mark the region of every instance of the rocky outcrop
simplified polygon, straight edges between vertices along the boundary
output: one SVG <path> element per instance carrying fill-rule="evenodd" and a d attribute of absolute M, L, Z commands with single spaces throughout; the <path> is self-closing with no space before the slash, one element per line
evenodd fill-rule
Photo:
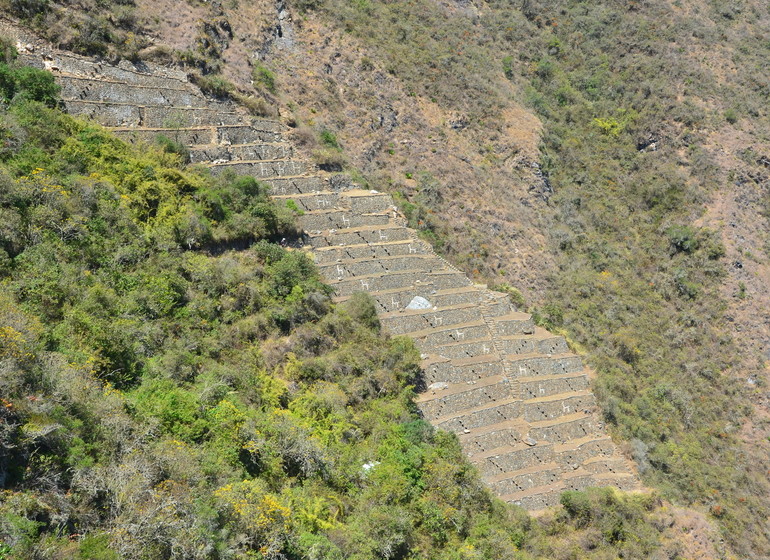
<path fill-rule="evenodd" d="M 631 490 L 639 484 L 631 467 L 605 433 L 581 358 L 571 353 L 564 339 L 534 325 L 529 315 L 514 310 L 507 297 L 477 284 L 432 251 L 407 225 L 389 195 L 375 191 L 335 187 L 309 163 L 297 158 L 291 143 L 291 130 L 278 122 L 251 118 L 231 103 L 208 99 L 178 71 L 123 62 L 118 67 L 61 52 L 40 50 L 22 55 L 27 63 L 52 70 L 61 84 L 66 110 L 113 128 L 116 134 L 128 142 L 143 142 L 161 133 L 189 146 L 192 161 L 208 165 L 216 173 L 227 171 L 252 175 L 269 184 L 276 200 L 292 200 L 304 213 L 299 219 L 306 234 L 306 243 L 326 280 L 335 288 L 338 302 L 364 290 L 374 297 L 383 327 L 392 334 L 411 336 L 422 353 L 425 389 L 416 399 L 425 418 L 438 428 L 454 432 L 489 487 L 503 499 L 535 511 L 557 503 L 562 490 L 609 485 Z"/>

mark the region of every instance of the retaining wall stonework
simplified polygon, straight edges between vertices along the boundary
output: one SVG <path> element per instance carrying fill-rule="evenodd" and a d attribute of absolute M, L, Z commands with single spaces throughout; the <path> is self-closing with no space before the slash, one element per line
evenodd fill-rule
<path fill-rule="evenodd" d="M 208 163 L 214 161 L 227 161 L 248 160 L 257 161 L 280 160 L 289 160 L 295 155 L 291 146 L 285 143 L 260 144 L 234 145 L 225 146 L 217 145 L 194 148 L 190 150 L 190 162 L 195 163 Z M 186 142 L 186 144 L 196 144 L 196 142 Z M 197 142 L 198 145 L 205 142 Z"/>
<path fill-rule="evenodd" d="M 561 471 L 557 466 L 522 474 L 489 483 L 492 490 L 499 495 L 504 495 L 528 490 L 540 486 L 547 486 L 558 482 L 561 478 Z"/>
<path fill-rule="evenodd" d="M 520 430 L 510 427 L 503 427 L 499 429 L 494 429 L 490 431 L 473 434 L 465 440 L 461 433 L 460 438 L 464 446 L 468 451 L 470 457 L 488 452 L 494 449 L 504 447 L 511 447 L 521 443 L 522 437 Z"/>
<path fill-rule="evenodd" d="M 370 244 L 345 247 L 336 247 L 325 250 L 319 250 L 315 254 L 317 264 L 335 263 L 342 260 L 377 259 L 396 256 L 428 253 L 428 248 L 421 243 L 405 240 L 401 241 L 379 244 Z M 323 197 L 323 202 L 314 201 L 309 205 L 303 200 L 294 199 L 297 204 L 307 208 L 308 210 L 312 208 L 319 209 L 319 204 L 336 204 L 337 200 L 333 197 Z"/>
<path fill-rule="evenodd" d="M 325 181 L 321 177 L 315 176 L 307 177 L 278 177 L 261 179 L 261 181 L 271 187 L 271 193 L 278 195 L 310 193 L 317 191 L 323 190 L 326 185 Z"/>
<path fill-rule="evenodd" d="M 71 114 L 96 121 L 105 126 L 118 127 L 180 128 L 214 124 L 221 125 L 236 125 L 244 120 L 244 116 L 238 113 L 230 113 L 214 109 L 165 106 L 138 106 L 130 104 L 112 103 L 97 101 L 86 101 L 78 99 L 69 99 L 64 101 L 65 108 Z"/>
<path fill-rule="evenodd" d="M 176 89 L 131 85 L 115 82 L 105 82 L 92 78 L 83 78 L 67 77 L 60 80 L 62 87 L 61 95 L 68 99 L 119 104 L 131 104 L 139 106 L 165 106 L 200 108 L 205 109 L 207 104 L 205 98 L 185 89 Z"/>
<path fill-rule="evenodd" d="M 509 401 L 507 402 L 497 403 L 482 409 L 473 410 L 444 417 L 432 418 L 432 422 L 437 427 L 446 431 L 457 433 L 462 433 L 466 430 L 472 430 L 484 426 L 501 422 L 507 419 L 521 415 L 522 406 L 520 401 Z"/>
<path fill-rule="evenodd" d="M 425 366 L 425 378 L 427 384 L 442 383 L 464 383 L 481 379 L 489 376 L 498 375 L 503 375 L 507 372 L 501 360 L 495 359 L 496 360 L 485 362 L 478 362 L 463 364 L 457 364 L 450 361 L 436 362 L 431 363 Z"/>
<path fill-rule="evenodd" d="M 639 484 L 631 468 L 604 431 L 581 359 L 570 353 L 564 338 L 535 327 L 530 315 L 515 311 L 506 296 L 477 285 L 438 255 L 409 228 L 389 195 L 357 188 L 336 187 L 311 164 L 298 158 L 291 142 L 292 131 L 281 122 L 252 118 L 232 103 L 209 99 L 187 80 L 185 72 L 149 65 L 123 62 L 118 66 L 49 49 L 24 57 L 35 66 L 51 69 L 62 87 L 66 110 L 114 128 L 117 136 L 129 142 L 153 142 L 160 134 L 190 147 L 191 161 L 209 166 L 214 173 L 249 174 L 267 184 L 279 205 L 292 201 L 303 214 L 299 219 L 306 247 L 316 259 L 320 271 L 341 301 L 362 290 L 373 296 L 383 329 L 393 335 L 412 335 L 423 359 L 425 391 L 416 399 L 421 412 L 435 427 L 453 432 L 491 489 L 505 500 L 536 510 L 558 503 L 560 492 L 600 484 L 634 489 Z M 405 309 L 412 302 L 423 302 L 426 309 Z"/>
<path fill-rule="evenodd" d="M 587 390 L 589 386 L 587 374 L 580 372 L 572 375 L 561 377 L 547 377 L 540 379 L 529 381 L 520 380 L 521 398 L 526 399 L 533 399 L 578 391 Z"/>
<path fill-rule="evenodd" d="M 483 475 L 499 477 L 507 473 L 514 473 L 523 469 L 527 469 L 542 465 L 550 465 L 556 457 L 551 446 L 536 446 L 534 447 L 522 447 L 506 452 L 490 455 L 483 458 L 473 458 L 473 462 Z"/>

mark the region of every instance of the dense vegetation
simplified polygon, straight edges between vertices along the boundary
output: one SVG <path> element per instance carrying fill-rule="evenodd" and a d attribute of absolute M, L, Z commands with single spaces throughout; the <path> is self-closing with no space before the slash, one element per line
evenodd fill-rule
<path fill-rule="evenodd" d="M 497 84 L 502 76 L 515 82 L 545 125 L 541 163 L 548 181 L 552 247 L 559 262 L 543 307 L 533 310 L 544 325 L 561 330 L 588 353 L 599 374 L 596 390 L 608 421 L 628 442 L 645 481 L 681 503 L 702 505 L 720 522 L 729 541 L 742 553 L 766 554 L 770 549 L 767 466 L 757 462 L 743 446 L 737 431 L 751 413 L 748 387 L 730 374 L 740 359 L 722 321 L 726 303 L 718 290 L 725 275 L 724 250 L 715 231 L 692 225 L 711 194 L 735 177 L 712 161 L 710 134 L 749 116 L 757 130 L 767 130 L 767 85 L 760 68 L 768 53 L 767 35 L 752 23 L 767 17 L 767 6 L 752 2 L 685 3 L 660 1 L 623 3 L 558 1 L 486 1 L 477 12 L 466 3 L 453 3 L 454 13 L 429 0 L 351 3 L 340 0 L 302 0 L 294 3 L 299 11 L 316 12 L 361 40 L 375 58 L 414 92 L 468 116 L 468 131 L 496 127 L 495 113 L 505 101 Z M 441 216 L 441 196 L 424 196 L 426 188 L 405 206 L 429 226 L 430 215 Z M 730 82 L 707 63 L 709 51 L 736 67 Z M 428 232 L 442 244 L 451 229 L 438 225 Z M 754 154 L 745 159 L 762 176 Z M 451 196 L 439 183 L 429 191 Z M 466 255 L 454 254 L 456 261 L 467 262 Z"/>
<path fill-rule="evenodd" d="M 435 431 L 417 416 L 412 397 L 420 359 L 409 340 L 382 335 L 371 300 L 359 296 L 336 308 L 310 261 L 301 252 L 284 249 L 270 241 L 295 235 L 291 210 L 275 206 L 253 178 L 213 178 L 200 169 L 181 167 L 181 158 L 166 144 L 138 149 L 121 143 L 100 128 L 71 119 L 55 108 L 57 88 L 49 74 L 5 62 L 0 68 L 4 81 L 0 125 L 3 136 L 0 174 L 0 559 L 381 558 L 572 558 L 583 541 L 592 558 L 647 558 L 656 551 L 670 558 L 678 552 L 677 544 L 662 545 L 661 534 L 671 523 L 654 495 L 620 496 L 609 489 L 563 495 L 564 509 L 538 522 L 492 498 L 463 456 L 455 436 Z"/>

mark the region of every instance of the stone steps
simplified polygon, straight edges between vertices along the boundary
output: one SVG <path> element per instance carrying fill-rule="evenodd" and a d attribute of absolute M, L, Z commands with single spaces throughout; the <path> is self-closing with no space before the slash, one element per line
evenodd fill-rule
<path fill-rule="evenodd" d="M 298 218 L 301 227 L 307 231 L 316 231 L 325 232 L 329 235 L 333 235 L 338 232 L 341 234 L 345 233 L 352 228 L 363 228 L 375 226 L 383 226 L 391 224 L 391 216 L 387 213 L 380 213 L 362 214 L 356 213 L 346 210 L 320 210 L 306 213 Z"/>
<path fill-rule="evenodd" d="M 535 487 L 524 491 L 498 496 L 502 500 L 516 505 L 531 511 L 539 511 L 559 504 L 561 492 L 566 489 L 564 482 L 556 482 L 552 484 L 544 487 Z"/>
<path fill-rule="evenodd" d="M 379 291 L 371 294 L 374 299 L 381 307 L 383 312 L 397 311 L 409 305 L 415 297 L 421 297 L 427 300 L 431 307 L 447 307 L 465 304 L 481 304 L 485 298 L 484 293 L 472 284 L 467 283 L 459 287 L 442 289 L 436 289 L 431 286 L 425 286 L 418 284 Z M 344 301 L 345 297 L 340 297 L 337 301 Z"/>
<path fill-rule="evenodd" d="M 595 475 L 600 475 L 604 474 L 611 475 L 626 475 L 629 471 L 627 461 L 620 457 L 615 457 L 595 456 L 587 459 L 582 462 L 581 467 L 587 471 Z"/>
<path fill-rule="evenodd" d="M 484 356 L 489 356 L 497 359 L 501 359 L 495 348 L 494 344 L 494 340 L 491 333 L 487 332 L 487 336 L 468 341 L 459 341 L 454 343 L 450 343 L 434 347 L 433 352 L 439 356 L 451 359 L 463 359 Z"/>
<path fill-rule="evenodd" d="M 488 388 L 490 386 L 506 381 L 504 376 L 500 375 L 493 375 L 477 380 L 461 383 L 441 383 L 439 387 L 429 386 L 427 390 L 416 397 L 415 402 L 419 404 L 443 399 L 471 391 Z"/>
<path fill-rule="evenodd" d="M 633 490 L 637 488 L 636 477 L 630 473 L 609 473 L 593 474 L 580 468 L 570 473 L 562 473 L 562 480 L 551 484 L 536 486 L 521 491 L 500 495 L 502 500 L 516 504 L 531 510 L 538 510 L 558 504 L 562 492 L 568 490 L 583 490 L 590 486 L 602 486 L 611 485 L 626 490 Z"/>
<path fill-rule="evenodd" d="M 170 78 L 159 78 L 147 73 L 122 71 L 118 72 L 111 72 L 112 76 L 100 76 L 95 72 L 86 72 L 59 70 L 55 72 L 59 84 L 64 84 L 62 91 L 66 90 L 67 85 L 73 88 L 77 88 L 79 84 L 88 84 L 98 88 L 108 88 L 114 86 L 119 86 L 127 88 L 146 88 L 181 92 L 196 97 L 202 101 L 202 106 L 206 105 L 207 98 L 187 82 Z M 103 70 L 108 66 L 100 65 Z"/>
<path fill-rule="evenodd" d="M 320 191 L 312 193 L 293 194 L 285 195 L 273 195 L 272 198 L 280 203 L 284 203 L 292 201 L 296 204 L 298 208 L 304 212 L 308 212 L 326 210 L 343 210 L 347 209 L 345 202 L 337 193 L 329 191 Z M 317 252 L 313 254 L 317 264 L 319 262 Z"/>
<path fill-rule="evenodd" d="M 213 141 L 216 136 L 216 127 L 212 126 L 201 126 L 199 127 L 177 128 L 150 128 L 118 127 L 112 128 L 111 132 L 121 140 L 132 144 L 143 143 L 153 143 L 159 136 L 163 136 L 184 145 L 199 144 L 203 142 Z"/>
<path fill-rule="evenodd" d="M 564 490 L 582 491 L 589 487 L 596 486 L 602 486 L 596 483 L 595 475 L 580 468 L 564 476 Z"/>
<path fill-rule="evenodd" d="M 431 395 L 432 398 L 418 401 L 418 406 L 426 418 L 439 419 L 458 414 L 465 414 L 469 411 L 476 411 L 480 408 L 499 402 L 504 403 L 508 400 L 500 398 L 501 389 L 498 385 L 504 382 L 504 378 L 488 378 L 493 380 L 489 385 L 469 386 L 460 391 L 453 392 L 443 391 L 436 395 Z"/>
<path fill-rule="evenodd" d="M 520 335 L 521 334 L 533 334 L 535 331 L 535 326 L 529 314 L 520 312 L 511 312 L 494 318 L 494 325 L 499 337 Z"/>
<path fill-rule="evenodd" d="M 441 271 L 430 273 L 418 269 L 410 271 L 398 272 L 348 279 L 339 280 L 327 278 L 327 282 L 334 286 L 337 294 L 341 296 L 348 296 L 358 291 L 374 292 L 417 285 L 435 289 L 441 289 L 464 286 L 467 279 L 464 276 L 454 271 Z M 391 334 L 408 334 L 406 330 L 401 329 L 397 332 L 393 330 Z"/>
<path fill-rule="evenodd" d="M 566 341 L 563 337 L 553 335 L 542 329 L 537 329 L 535 333 L 525 335 L 521 334 L 498 337 L 499 346 L 502 352 L 507 355 L 514 354 L 541 354 L 545 355 L 558 354 L 564 354 L 569 352 Z"/>
<path fill-rule="evenodd" d="M 465 383 L 496 375 L 505 375 L 505 369 L 502 360 L 494 356 L 488 355 L 460 360 L 451 360 L 433 355 L 429 355 L 429 360 L 424 361 L 425 378 L 427 383 Z"/>
<path fill-rule="evenodd" d="M 570 414 L 566 414 L 554 419 L 550 419 L 541 421 L 531 422 L 529 428 L 529 434 L 535 441 L 543 441 L 555 443 L 562 443 L 580 439 L 591 435 L 604 434 L 596 419 L 591 415 L 586 414 L 582 411 L 578 411 Z"/>
<path fill-rule="evenodd" d="M 350 227 L 330 233 L 328 230 L 306 229 L 311 244 L 314 249 L 320 249 L 328 247 L 346 247 L 350 245 L 372 244 L 396 241 L 414 241 L 415 238 L 412 231 L 397 224 L 389 223 L 385 225 L 372 227 Z"/>
<path fill-rule="evenodd" d="M 577 356 L 567 353 L 548 356 L 544 356 L 539 354 L 510 354 L 506 357 L 513 367 L 513 374 L 516 378 L 527 377 L 537 377 L 558 375 L 583 371 L 583 367 L 582 360 Z"/>
<path fill-rule="evenodd" d="M 533 399 L 578 391 L 587 390 L 589 385 L 587 376 L 584 372 L 579 372 L 539 378 L 517 378 L 521 392 L 520 394 L 522 399 Z"/>
<path fill-rule="evenodd" d="M 597 473 L 593 475 L 592 479 L 595 486 L 599 487 L 608 486 L 612 486 L 624 491 L 630 492 L 640 490 L 641 486 L 637 477 L 630 469 L 626 473 Z"/>
<path fill-rule="evenodd" d="M 590 474 L 598 474 L 607 473 L 621 475 L 629 473 L 628 462 L 616 454 L 614 446 L 607 438 L 587 440 L 578 448 L 584 450 L 578 457 L 569 452 L 565 453 L 559 446 L 543 443 L 528 446 L 521 441 L 521 436 L 516 437 L 515 426 L 512 433 L 503 431 L 499 429 L 489 428 L 482 434 L 479 429 L 465 435 L 468 441 L 474 441 L 474 451 L 471 455 L 471 459 L 477 466 L 485 477 L 486 481 L 503 479 L 509 476 L 515 476 L 521 471 L 549 462 L 557 464 L 560 471 L 570 473 L 579 469 Z M 499 446 L 494 446 L 494 442 L 500 442 Z"/>
<path fill-rule="evenodd" d="M 538 397 L 544 397 L 587 390 L 588 388 L 588 377 L 584 372 L 579 372 L 541 378 L 530 381 L 525 381 L 517 377 L 521 391 L 520 395 L 522 399 L 534 399 Z"/>
<path fill-rule="evenodd" d="M 511 446 L 506 446 L 489 450 L 483 453 L 474 455 L 471 460 L 485 480 L 490 478 L 503 479 L 520 471 L 529 469 L 535 466 L 549 465 L 555 461 L 555 455 L 551 446 L 544 445 L 531 447 L 521 443 Z"/>
<path fill-rule="evenodd" d="M 512 472 L 507 472 L 503 475 L 497 477 L 493 480 L 484 480 L 497 495 L 507 495 L 527 491 L 536 488 L 541 488 L 548 487 L 561 481 L 562 472 L 559 465 L 554 462 L 534 465 L 528 468 Z"/>
<path fill-rule="evenodd" d="M 571 393 L 564 393 L 531 399 L 523 401 L 524 409 L 524 419 L 528 422 L 535 422 L 549 420 L 570 414 L 575 411 L 586 410 L 590 413 L 595 405 L 595 398 L 590 391 L 584 390 Z"/>
<path fill-rule="evenodd" d="M 344 192 L 343 196 L 348 200 L 351 211 L 362 213 L 371 213 L 389 211 L 397 211 L 391 196 L 386 194 L 370 191 L 365 191 L 357 190 Z M 393 218 L 398 217 L 396 213 Z"/>
<path fill-rule="evenodd" d="M 415 341 L 419 347 L 424 349 L 444 347 L 445 345 L 457 342 L 463 342 L 467 339 L 472 340 L 477 340 L 491 337 L 491 334 L 486 323 L 482 320 L 470 321 L 457 325 L 453 325 L 446 329 L 442 330 L 435 330 L 422 336 L 415 337 Z"/>
<path fill-rule="evenodd" d="M 500 423 L 484 426 L 459 435 L 460 442 L 464 450 L 471 458 L 476 455 L 484 454 L 493 449 L 509 447 L 513 447 L 518 444 L 523 440 L 522 429 L 526 432 L 526 426 L 515 420 L 508 420 Z"/>
<path fill-rule="evenodd" d="M 477 306 L 470 304 L 461 304 L 454 306 L 424 310 L 408 310 L 386 313 L 381 316 L 381 323 L 389 329 L 393 334 L 406 334 L 414 338 L 419 338 L 427 329 L 428 333 L 431 329 L 450 327 L 476 320 L 478 317 Z M 491 354 L 493 349 L 491 348 L 483 354 Z"/>
<path fill-rule="evenodd" d="M 274 141 L 279 142 L 285 142 L 283 135 L 286 129 L 285 125 L 276 122 L 258 118 L 249 117 L 237 125 L 220 125 L 216 127 L 217 135 L 215 142 L 227 145 L 241 145 L 264 141 L 262 134 L 267 133 L 272 133 L 276 135 Z"/>
<path fill-rule="evenodd" d="M 499 432 L 504 435 L 498 436 L 503 440 L 507 440 L 510 436 L 517 442 L 522 442 L 527 436 L 527 432 L 529 425 L 520 417 L 503 420 L 499 422 L 474 429 L 458 436 L 460 442 L 464 445 L 476 440 L 482 441 L 487 435 L 491 438 L 488 444 L 484 446 L 487 450 L 503 446 L 504 444 L 495 443 L 497 436 L 493 435 Z"/>

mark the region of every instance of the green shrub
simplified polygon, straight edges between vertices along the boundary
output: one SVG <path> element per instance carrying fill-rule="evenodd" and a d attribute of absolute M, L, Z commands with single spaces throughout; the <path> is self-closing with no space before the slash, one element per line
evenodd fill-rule
<path fill-rule="evenodd" d="M 89 13 L 74 27 L 73 36 L 66 42 L 66 47 L 78 53 L 88 55 L 105 56 L 109 52 L 111 47 L 116 41 L 116 35 L 113 27 L 108 18 L 97 13 Z"/>
<path fill-rule="evenodd" d="M 189 150 L 186 145 L 161 134 L 155 137 L 155 141 L 162 150 L 168 153 L 172 153 L 178 155 L 183 163 L 189 162 L 190 154 Z"/>
<path fill-rule="evenodd" d="M 23 19 L 31 19 L 46 14 L 50 9 L 50 5 L 49 0 L 9 0 L 9 7 L 12 14 Z"/>
<path fill-rule="evenodd" d="M 222 99 L 228 99 L 235 91 L 235 86 L 230 82 L 220 76 L 214 75 L 202 75 L 196 72 L 192 72 L 188 76 L 192 82 L 198 86 L 203 92 L 214 97 Z"/>
<path fill-rule="evenodd" d="M 525 307 L 525 301 L 524 297 L 519 290 L 515 288 L 509 284 L 505 283 L 490 286 L 490 289 L 504 293 L 508 294 L 510 302 L 517 308 L 521 308 Z"/>
<path fill-rule="evenodd" d="M 737 123 L 739 116 L 737 111 L 732 108 L 728 108 L 724 113 L 724 117 L 727 122 L 731 124 Z"/>
<path fill-rule="evenodd" d="M 17 58 L 18 54 L 16 50 L 14 42 L 9 38 L 4 37 L 0 36 L 0 61 L 8 64 L 12 62 Z"/>
<path fill-rule="evenodd" d="M 77 560 L 119 560 L 119 555 L 109 548 L 109 535 L 103 534 L 92 534 L 84 537 L 79 544 Z"/>
<path fill-rule="evenodd" d="M 263 99 L 245 95 L 238 92 L 235 92 L 231 94 L 235 101 L 247 109 L 252 116 L 275 117 L 278 115 L 276 108 Z"/>
<path fill-rule="evenodd" d="M 265 89 L 274 95 L 277 92 L 276 87 L 276 78 L 274 73 L 258 61 L 253 61 L 252 78 L 254 84 Z"/>
<path fill-rule="evenodd" d="M 514 60 L 512 56 L 507 56 L 502 59 L 502 67 L 505 77 L 509 79 L 513 79 L 515 75 L 514 68 Z"/>
<path fill-rule="evenodd" d="M 340 149 L 340 146 L 336 136 L 333 132 L 325 128 L 320 131 L 320 138 L 323 145 L 330 148 L 336 149 Z"/>
<path fill-rule="evenodd" d="M 697 237 L 696 232 L 691 226 L 672 226 L 666 230 L 666 232 L 673 252 L 681 252 L 690 254 L 696 251 L 700 246 L 700 241 Z"/>
<path fill-rule="evenodd" d="M 61 88 L 55 83 L 53 75 L 45 71 L 30 67 L 18 67 L 0 62 L 0 96 L 6 102 L 16 101 L 14 102 L 32 101 L 39 102 L 51 107 L 57 105 L 59 93 Z"/>
<path fill-rule="evenodd" d="M 329 148 L 325 149 L 312 151 L 313 160 L 319 167 L 321 169 L 325 171 L 338 173 L 344 170 L 348 163 L 347 159 L 339 148 Z"/>
<path fill-rule="evenodd" d="M 380 331 L 380 322 L 377 313 L 376 304 L 372 297 L 364 292 L 356 292 L 349 299 L 344 306 L 353 319 L 373 331 Z"/>
<path fill-rule="evenodd" d="M 546 304 L 541 308 L 533 311 L 532 316 L 534 322 L 539 325 L 547 329 L 552 330 L 560 328 L 564 322 L 564 310 L 557 304 Z"/>
<path fill-rule="evenodd" d="M 567 514 L 576 525 L 580 527 L 588 524 L 594 516 L 593 506 L 589 497 L 586 493 L 575 491 L 569 491 L 562 493 L 560 498 L 560 502 Z"/>

